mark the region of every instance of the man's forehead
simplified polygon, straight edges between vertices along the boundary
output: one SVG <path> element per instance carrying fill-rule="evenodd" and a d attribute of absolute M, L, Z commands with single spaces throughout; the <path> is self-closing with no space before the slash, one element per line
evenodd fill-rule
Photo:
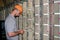
<path fill-rule="evenodd" d="M 18 12 L 20 11 L 18 9 L 14 9 Z"/>

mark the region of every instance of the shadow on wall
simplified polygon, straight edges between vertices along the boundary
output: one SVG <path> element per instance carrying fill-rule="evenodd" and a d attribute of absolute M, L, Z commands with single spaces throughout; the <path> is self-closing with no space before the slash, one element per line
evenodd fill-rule
<path fill-rule="evenodd" d="M 0 40 L 6 40 L 5 28 L 5 25 L 4 20 L 0 20 Z"/>

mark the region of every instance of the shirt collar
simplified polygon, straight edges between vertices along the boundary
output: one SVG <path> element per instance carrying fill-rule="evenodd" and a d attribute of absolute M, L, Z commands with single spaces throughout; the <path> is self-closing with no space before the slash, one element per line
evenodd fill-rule
<path fill-rule="evenodd" d="M 10 14 L 9 15 L 15 20 L 15 17 Z"/>

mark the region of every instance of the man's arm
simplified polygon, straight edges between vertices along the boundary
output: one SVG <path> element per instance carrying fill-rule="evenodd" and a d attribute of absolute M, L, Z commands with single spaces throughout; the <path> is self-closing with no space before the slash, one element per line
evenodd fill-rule
<path fill-rule="evenodd" d="M 9 31 L 8 36 L 12 37 L 18 35 L 19 34 L 23 34 L 25 32 L 23 30 L 19 30 L 14 32 L 10 32 Z"/>

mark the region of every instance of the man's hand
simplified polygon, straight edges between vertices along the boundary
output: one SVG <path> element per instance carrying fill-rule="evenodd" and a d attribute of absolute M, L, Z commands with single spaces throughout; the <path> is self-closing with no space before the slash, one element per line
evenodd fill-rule
<path fill-rule="evenodd" d="M 24 30 L 19 30 L 19 34 L 24 34 Z"/>

